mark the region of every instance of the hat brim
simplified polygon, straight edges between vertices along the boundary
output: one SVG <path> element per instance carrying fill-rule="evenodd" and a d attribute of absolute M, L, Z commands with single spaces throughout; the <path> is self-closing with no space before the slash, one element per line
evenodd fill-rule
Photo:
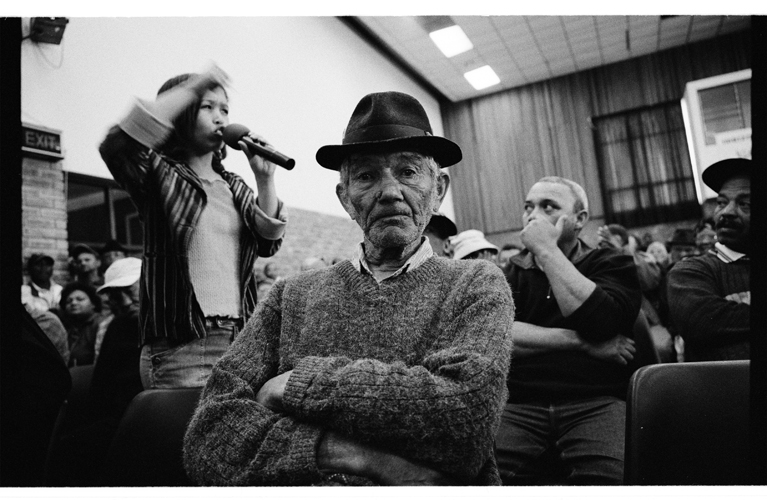
<path fill-rule="evenodd" d="M 751 160 L 743 158 L 730 158 L 715 163 L 709 166 L 702 174 L 702 179 L 705 184 L 714 191 L 718 193 L 721 189 L 722 185 L 729 179 L 735 176 L 742 174 L 750 175 L 752 169 Z"/>
<path fill-rule="evenodd" d="M 338 171 L 344 159 L 353 153 L 386 153 L 396 151 L 414 151 L 430 156 L 442 167 L 448 167 L 457 163 L 462 160 L 462 153 L 460 147 L 453 142 L 445 138 L 437 136 L 415 136 L 411 137 L 403 137 L 377 141 L 362 142 L 340 145 L 329 145 L 321 147 L 316 154 L 316 160 L 322 167 L 332 170 Z"/>
<path fill-rule="evenodd" d="M 445 216 L 437 214 L 433 214 L 431 218 L 429 223 L 426 227 L 432 227 L 443 239 L 448 237 L 457 235 L 458 231 L 456 226 L 450 219 Z"/>

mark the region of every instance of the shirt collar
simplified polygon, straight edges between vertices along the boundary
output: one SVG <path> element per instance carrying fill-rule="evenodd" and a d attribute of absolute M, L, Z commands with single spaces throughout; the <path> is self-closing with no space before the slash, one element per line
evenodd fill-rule
<path fill-rule="evenodd" d="M 427 237 L 421 235 L 421 244 L 413 255 L 393 274 L 380 281 L 392 278 L 404 273 L 411 272 L 420 266 L 433 255 L 433 251 Z M 357 247 L 357 252 L 351 259 L 352 264 L 358 272 L 374 276 L 368 265 L 365 258 L 364 247 L 364 242 L 360 242 Z"/>
<path fill-rule="evenodd" d="M 731 263 L 741 259 L 748 259 L 747 254 L 741 253 L 733 250 L 719 242 L 716 242 L 712 251 L 721 261 L 727 263 Z"/>

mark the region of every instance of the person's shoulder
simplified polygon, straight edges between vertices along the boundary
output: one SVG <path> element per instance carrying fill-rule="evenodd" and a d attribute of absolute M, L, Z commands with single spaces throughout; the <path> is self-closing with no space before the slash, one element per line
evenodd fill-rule
<path fill-rule="evenodd" d="M 442 280 L 446 278 L 458 286 L 464 286 L 466 282 L 477 283 L 488 286 L 493 286 L 494 284 L 506 286 L 506 280 L 503 271 L 495 264 L 489 261 L 482 259 L 454 260 L 443 258 L 433 257 L 430 261 L 436 267 L 437 273 L 442 274 Z"/>
<path fill-rule="evenodd" d="M 285 287 L 303 287 L 354 272 L 358 272 L 348 260 L 327 267 L 303 271 L 280 279 L 275 282 L 274 286 L 279 285 Z"/>
<path fill-rule="evenodd" d="M 708 252 L 702 255 L 688 257 L 674 264 L 669 271 L 669 276 L 693 269 L 697 270 L 715 267 L 721 262 L 716 255 Z"/>

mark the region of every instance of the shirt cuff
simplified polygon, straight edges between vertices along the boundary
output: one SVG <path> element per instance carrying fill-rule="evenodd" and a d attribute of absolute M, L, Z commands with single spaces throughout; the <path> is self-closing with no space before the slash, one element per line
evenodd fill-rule
<path fill-rule="evenodd" d="M 262 210 L 258 204 L 258 200 L 256 197 L 255 210 L 255 217 L 256 229 L 263 238 L 270 240 L 276 240 L 281 239 L 284 235 L 285 229 L 287 224 L 288 216 L 287 210 L 281 200 L 278 200 L 278 205 L 276 217 L 270 217 Z"/>
<path fill-rule="evenodd" d="M 137 99 L 135 104 L 124 118 L 119 122 L 118 126 L 131 137 L 141 144 L 151 149 L 155 149 L 166 142 L 173 131 L 173 126 L 170 122 L 160 119 L 153 115 L 151 111 L 152 104 L 149 100 Z"/>

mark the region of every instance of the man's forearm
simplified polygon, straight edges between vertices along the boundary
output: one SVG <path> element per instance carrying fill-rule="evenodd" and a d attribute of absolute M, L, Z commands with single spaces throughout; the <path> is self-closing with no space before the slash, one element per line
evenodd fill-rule
<path fill-rule="evenodd" d="M 554 351 L 574 351 L 583 349 L 583 342 L 575 330 L 560 328 L 553 328 L 543 327 L 528 323 L 515 321 L 512 326 L 511 330 L 515 356 L 522 357 Z"/>
<path fill-rule="evenodd" d="M 546 274 L 551 286 L 552 292 L 563 316 L 568 317 L 580 307 L 586 301 L 596 288 L 596 284 L 582 274 L 578 270 L 558 248 L 551 251 L 543 251 L 535 255 L 537 263 Z"/>

